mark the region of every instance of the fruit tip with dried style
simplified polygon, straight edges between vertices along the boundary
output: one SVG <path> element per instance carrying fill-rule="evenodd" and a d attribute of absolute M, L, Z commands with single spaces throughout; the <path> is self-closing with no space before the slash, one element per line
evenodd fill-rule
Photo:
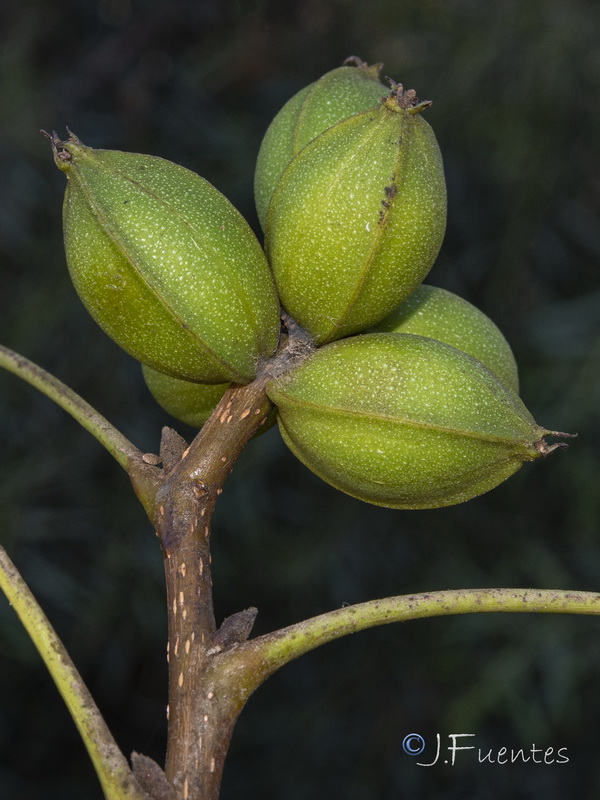
<path fill-rule="evenodd" d="M 414 89 L 405 90 L 403 84 L 397 82 L 388 76 L 386 78 L 392 92 L 381 100 L 390 110 L 405 110 L 412 114 L 418 114 L 430 107 L 434 102 L 430 100 L 420 101 Z"/>
<path fill-rule="evenodd" d="M 379 81 L 381 78 L 381 74 L 384 66 L 383 62 L 378 62 L 370 65 L 359 56 L 351 55 L 346 58 L 342 63 L 342 66 L 355 66 L 361 69 L 365 73 Z"/>
<path fill-rule="evenodd" d="M 543 438 L 534 443 L 534 447 L 537 449 L 541 456 L 545 457 L 549 455 L 557 449 L 564 449 L 569 447 L 569 444 L 565 442 L 561 442 L 549 444 Z M 549 436 L 567 438 L 577 438 L 579 434 L 575 433 L 574 434 L 563 432 L 553 431 L 545 431 L 544 436 Z"/>

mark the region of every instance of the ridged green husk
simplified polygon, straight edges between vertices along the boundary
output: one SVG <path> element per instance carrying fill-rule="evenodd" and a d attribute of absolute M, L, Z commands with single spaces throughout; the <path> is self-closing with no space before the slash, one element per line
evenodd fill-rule
<path fill-rule="evenodd" d="M 255 201 L 260 222 L 264 229 L 268 205 L 281 175 L 294 156 L 310 141 L 332 125 L 352 115 L 373 108 L 389 90 L 378 80 L 379 67 L 368 67 L 365 63 L 358 66 L 342 66 L 327 73 L 316 81 L 301 90 L 288 101 L 273 119 L 263 139 L 257 160 L 255 176 Z"/>
<path fill-rule="evenodd" d="M 283 304 L 293 318 L 312 333 L 320 344 L 360 331 L 382 319 L 413 292 L 427 274 L 437 255 L 444 235 L 446 215 L 446 195 L 442 159 L 433 131 L 418 112 L 381 103 L 376 109 L 352 116 L 313 139 L 290 163 L 279 182 L 270 205 L 266 226 L 266 248 Z"/>
<path fill-rule="evenodd" d="M 372 331 L 416 334 L 439 340 L 467 353 L 480 361 L 517 393 L 519 389 L 518 368 L 510 346 L 499 329 L 484 313 L 467 301 L 455 294 L 441 288 L 423 284 L 416 289 L 414 293 L 389 315 L 373 327 Z"/>
<path fill-rule="evenodd" d="M 67 259 L 74 286 L 91 315 L 116 342 L 137 359 L 161 371 L 180 378 L 210 383 L 230 381 L 244 383 L 253 379 L 259 357 L 273 353 L 279 336 L 279 305 L 274 283 L 261 247 L 244 219 L 222 194 L 197 174 L 158 157 L 87 148 L 74 137 L 59 145 L 57 165 L 67 173 L 68 183 L 64 206 L 64 230 Z"/>
<path fill-rule="evenodd" d="M 433 508 L 460 503 L 491 489 L 514 473 L 523 462 L 540 456 L 539 443 L 547 432 L 537 425 L 518 397 L 484 365 L 467 354 L 437 340 L 409 334 L 380 333 L 357 336 L 325 346 L 298 367 L 268 385 L 268 396 L 277 406 L 280 431 L 289 448 L 310 469 L 327 482 L 352 496 L 377 505 L 408 509 Z"/>

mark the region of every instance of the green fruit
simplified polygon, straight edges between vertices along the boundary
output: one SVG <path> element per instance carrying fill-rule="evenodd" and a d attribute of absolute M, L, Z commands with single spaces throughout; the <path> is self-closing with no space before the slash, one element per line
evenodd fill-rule
<path fill-rule="evenodd" d="M 339 341 L 322 348 L 289 373 L 272 381 L 267 389 L 271 401 L 277 405 L 280 431 L 287 445 L 306 466 L 330 484 L 355 497 L 377 505 L 408 509 L 433 508 L 460 503 L 491 489 L 517 471 L 522 463 L 548 453 L 560 445 L 548 445 L 543 438 L 549 432 L 537 425 L 516 394 L 483 365 L 465 353 L 439 341 L 410 334 L 366 334 Z"/>
<path fill-rule="evenodd" d="M 263 139 L 257 160 L 255 178 L 255 201 L 260 222 L 264 229 L 267 209 L 275 188 L 284 170 L 295 155 L 310 141 L 332 125 L 354 114 L 374 107 L 389 90 L 379 81 L 381 65 L 370 66 L 358 59 L 348 59 L 346 63 L 352 61 L 356 66 L 342 66 L 327 73 L 319 79 L 301 90 L 285 104 L 272 121 Z"/>
<path fill-rule="evenodd" d="M 467 353 L 481 362 L 518 393 L 519 385 L 517 365 L 510 346 L 496 325 L 482 312 L 466 300 L 447 290 L 424 284 L 417 288 L 413 294 L 388 316 L 374 326 L 372 331 L 415 334 L 439 340 Z"/>
<path fill-rule="evenodd" d="M 226 383 L 208 385 L 186 381 L 164 374 L 142 364 L 142 371 L 147 386 L 157 403 L 170 415 L 192 427 L 201 428 L 209 417 L 230 384 Z"/>
<path fill-rule="evenodd" d="M 244 219 L 221 193 L 195 173 L 158 157 L 87 148 L 73 135 L 64 143 L 54 134 L 51 139 L 57 165 L 68 177 L 63 213 L 66 256 L 73 283 L 88 311 L 108 334 L 132 356 L 156 369 L 180 378 L 209 383 L 232 381 L 245 384 L 254 378 L 258 359 L 275 351 L 279 332 L 279 306 L 273 280 L 260 245 Z"/>
<path fill-rule="evenodd" d="M 389 97 L 372 110 L 355 115 L 329 128 L 310 142 L 291 162 L 278 184 L 269 208 L 266 227 L 266 247 L 282 302 L 289 314 L 315 337 L 317 343 L 325 343 L 362 330 L 383 318 L 416 289 L 431 267 L 440 248 L 445 228 L 446 196 L 442 160 L 434 134 L 419 112 L 429 103 L 418 104 L 414 94 L 397 86 Z"/>

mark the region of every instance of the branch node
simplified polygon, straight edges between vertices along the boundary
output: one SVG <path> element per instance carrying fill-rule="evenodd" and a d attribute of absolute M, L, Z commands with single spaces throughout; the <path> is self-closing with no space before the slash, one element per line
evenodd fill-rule
<path fill-rule="evenodd" d="M 133 752 L 131 756 L 131 761 L 133 772 L 140 786 L 147 794 L 151 800 L 176 800 L 175 792 L 164 772 L 156 762 L 147 756 Z"/>
<path fill-rule="evenodd" d="M 169 473 L 180 462 L 183 455 L 188 446 L 186 440 L 172 428 L 165 426 L 162 430 L 160 449 L 160 455 L 165 473 Z"/>
<path fill-rule="evenodd" d="M 211 645 L 207 651 L 207 655 L 214 655 L 235 645 L 247 640 L 253 627 L 258 611 L 256 607 L 252 607 L 227 617 L 219 628 L 213 635 L 211 639 Z"/>

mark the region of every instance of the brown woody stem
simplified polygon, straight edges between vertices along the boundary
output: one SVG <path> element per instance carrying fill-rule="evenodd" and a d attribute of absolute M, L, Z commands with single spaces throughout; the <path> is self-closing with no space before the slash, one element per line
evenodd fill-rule
<path fill-rule="evenodd" d="M 271 405 L 264 392 L 265 379 L 246 386 L 236 386 L 227 391 L 214 413 L 158 491 L 156 499 L 156 525 L 163 548 L 167 589 L 169 632 L 169 728 L 166 773 L 178 796 L 186 800 L 197 800 L 217 797 L 223 765 L 233 721 L 230 727 L 221 717 L 230 711 L 220 707 L 205 690 L 208 653 L 213 647 L 216 629 L 212 600 L 210 538 L 212 513 L 224 482 L 244 445 L 267 418 Z"/>
<path fill-rule="evenodd" d="M 272 376 L 286 370 L 309 352 L 312 347 L 303 332 L 290 327 L 288 337 L 279 352 L 264 365 L 253 383 L 230 388 L 190 446 L 179 443 L 180 454 L 171 436 L 164 437 L 161 451 L 164 467 L 163 479 L 156 493 L 151 516 L 163 548 L 168 601 L 169 727 L 165 776 L 174 788 L 177 800 L 214 800 L 218 797 L 223 765 L 234 724 L 246 700 L 215 665 L 221 663 L 214 657 L 248 636 L 255 613 L 253 609 L 235 615 L 216 628 L 212 599 L 210 540 L 212 514 L 226 479 L 246 443 L 266 421 L 272 406 L 264 390 Z"/>

